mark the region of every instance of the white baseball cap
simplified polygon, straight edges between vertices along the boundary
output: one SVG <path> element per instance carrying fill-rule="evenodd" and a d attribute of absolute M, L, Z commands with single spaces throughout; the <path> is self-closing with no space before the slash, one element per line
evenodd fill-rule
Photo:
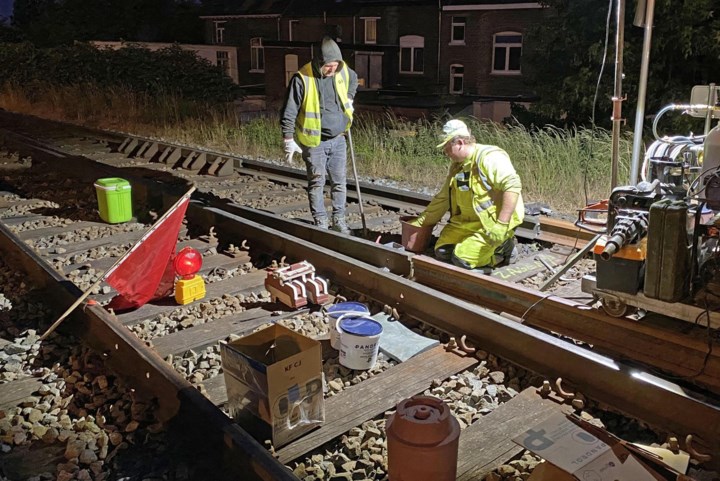
<path fill-rule="evenodd" d="M 436 146 L 437 148 L 441 148 L 445 146 L 445 144 L 454 138 L 458 136 L 464 136 L 468 137 L 471 135 L 469 130 L 466 124 L 460 120 L 454 119 L 447 122 L 443 127 L 443 133 L 441 134 L 442 142 Z"/>

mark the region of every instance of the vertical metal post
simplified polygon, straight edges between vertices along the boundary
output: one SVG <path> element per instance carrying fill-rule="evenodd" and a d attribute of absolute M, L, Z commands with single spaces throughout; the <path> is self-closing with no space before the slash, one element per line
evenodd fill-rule
<path fill-rule="evenodd" d="M 357 173 L 356 161 L 355 159 L 354 144 L 352 138 L 351 130 L 352 129 L 348 128 L 347 135 L 351 156 L 351 161 L 355 183 L 358 200 L 358 204 L 361 217 L 363 233 L 363 237 L 367 237 L 367 227 L 362 198 L 358 174 Z"/>
<path fill-rule="evenodd" d="M 654 14 L 655 0 L 646 0 L 645 28 L 643 46 L 637 104 L 636 116 L 635 120 L 632 158 L 630 174 L 630 185 L 637 185 L 640 163 L 640 153 L 642 149 L 642 137 L 648 74 L 652 35 L 653 18 Z"/>
<path fill-rule="evenodd" d="M 622 88 L 623 66 L 624 29 L 625 7 L 625 0 L 617 0 L 616 19 L 615 65 L 614 93 L 613 98 L 612 127 L 611 174 L 611 191 L 617 186 L 618 180 L 619 148 L 620 128 L 623 121 L 622 114 L 622 105 L 623 99 Z"/>
<path fill-rule="evenodd" d="M 705 121 L 704 134 L 707 135 L 711 128 L 711 123 L 714 111 L 710 107 L 714 106 L 717 101 L 715 83 L 709 83 L 709 90 L 707 102 L 708 107 Z"/>

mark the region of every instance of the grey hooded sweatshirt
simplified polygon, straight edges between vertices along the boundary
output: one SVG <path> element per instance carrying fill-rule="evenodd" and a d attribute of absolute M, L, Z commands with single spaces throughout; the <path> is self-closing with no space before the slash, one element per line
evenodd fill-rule
<path fill-rule="evenodd" d="M 320 99 L 321 131 L 321 139 L 325 140 L 336 137 L 346 130 L 350 119 L 343 112 L 342 105 L 335 90 L 334 77 L 323 77 L 320 72 L 320 68 L 327 63 L 337 61 L 341 63 L 336 72 L 336 76 L 343 64 L 341 51 L 336 42 L 328 37 L 324 37 L 318 50 L 317 45 L 314 49 L 314 57 L 311 63 Z M 282 133 L 284 138 L 293 138 L 296 120 L 304 98 L 305 92 L 303 81 L 297 73 L 291 79 L 288 89 L 288 94 L 282 111 L 281 122 Z M 350 99 L 354 98 L 358 85 L 357 74 L 349 68 L 348 96 Z"/>

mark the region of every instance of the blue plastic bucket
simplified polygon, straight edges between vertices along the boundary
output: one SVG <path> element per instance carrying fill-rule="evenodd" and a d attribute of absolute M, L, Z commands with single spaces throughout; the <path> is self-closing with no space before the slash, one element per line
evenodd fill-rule
<path fill-rule="evenodd" d="M 339 360 L 340 364 L 350 369 L 361 370 L 371 369 L 377 360 L 380 337 L 383 331 L 382 325 L 377 321 L 366 315 L 345 314 L 338 322 L 338 327 L 340 342 L 340 349 Z"/>
<path fill-rule="evenodd" d="M 340 346 L 337 328 L 337 323 L 340 317 L 346 314 L 370 315 L 369 308 L 364 303 L 350 301 L 334 304 L 326 308 L 326 312 L 330 318 L 329 322 L 330 338 L 331 346 L 337 350 Z"/>

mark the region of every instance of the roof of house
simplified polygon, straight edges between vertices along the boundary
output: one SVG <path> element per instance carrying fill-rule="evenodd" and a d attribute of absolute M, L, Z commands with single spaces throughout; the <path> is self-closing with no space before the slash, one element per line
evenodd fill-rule
<path fill-rule="evenodd" d="M 360 12 L 363 7 L 384 6 L 406 6 L 437 5 L 437 0 L 244 0 L 227 0 L 210 6 L 205 17 L 222 15 L 233 16 L 282 15 L 287 16 L 352 15 Z"/>
<path fill-rule="evenodd" d="M 491 9 L 495 8 L 499 9 L 518 8 L 540 8 L 540 2 L 528 0 L 523 1 L 513 0 L 443 0 L 443 7 L 454 6 L 459 6 L 476 7 L 479 9 Z"/>

